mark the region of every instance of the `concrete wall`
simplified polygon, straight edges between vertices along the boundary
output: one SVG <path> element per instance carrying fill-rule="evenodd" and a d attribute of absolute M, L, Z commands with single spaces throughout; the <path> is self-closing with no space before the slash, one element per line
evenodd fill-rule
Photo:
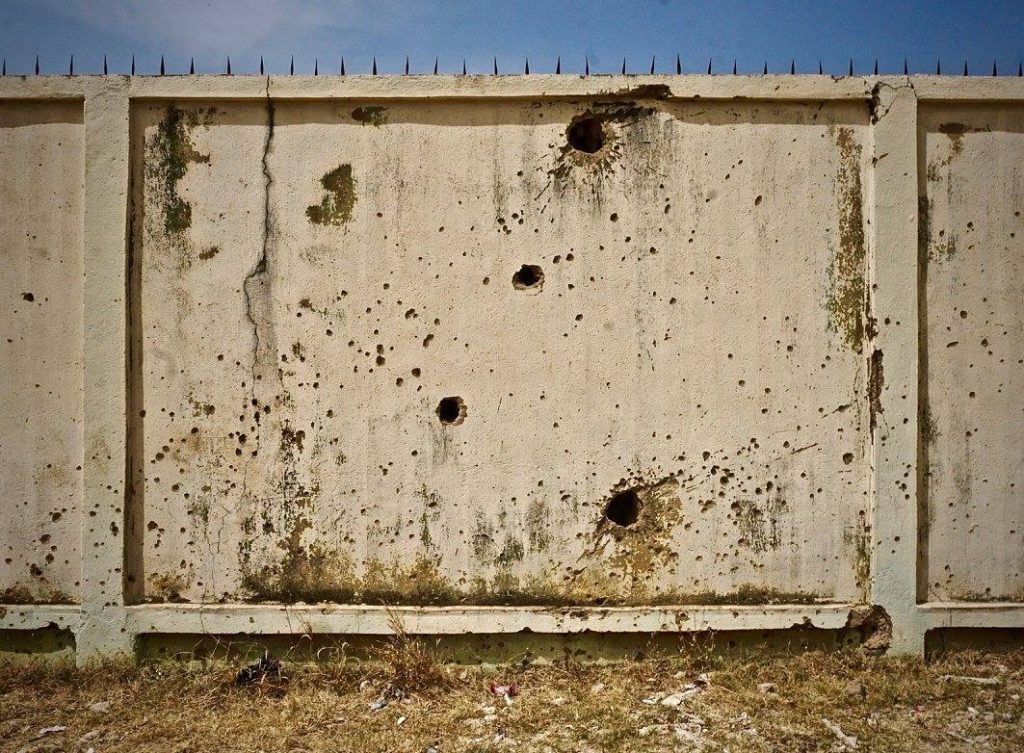
<path fill-rule="evenodd" d="M 859 629 L 871 646 L 918 652 L 931 628 L 1024 627 L 1021 493 L 1024 330 L 1024 87 L 1018 79 L 534 76 L 481 78 L 41 78 L 0 80 L 2 240 L 3 405 L 0 444 L 4 515 L 1 629 L 67 629 L 81 658 L 130 650 L 137 635 L 169 633 L 385 634 L 390 606 L 414 633 L 630 633 L 811 627 Z"/>

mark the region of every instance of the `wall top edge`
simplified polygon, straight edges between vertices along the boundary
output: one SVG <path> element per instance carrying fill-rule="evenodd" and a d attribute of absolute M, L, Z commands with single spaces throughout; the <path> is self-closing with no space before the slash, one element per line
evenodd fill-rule
<path fill-rule="evenodd" d="M 96 97 L 226 99 L 315 99 L 330 98 L 392 100 L 599 98 L 697 100 L 868 100 L 885 88 L 911 90 L 919 100 L 1024 101 L 1024 77 L 897 76 L 737 75 L 579 75 L 538 74 L 534 75 L 462 76 L 443 75 L 321 76 L 191 75 L 157 76 L 0 76 L 0 99 L 88 99 Z"/>

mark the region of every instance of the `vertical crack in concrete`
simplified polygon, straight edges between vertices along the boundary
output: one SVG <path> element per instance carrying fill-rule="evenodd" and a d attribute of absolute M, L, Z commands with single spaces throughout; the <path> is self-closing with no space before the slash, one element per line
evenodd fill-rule
<path fill-rule="evenodd" d="M 261 251 L 254 267 L 246 276 L 243 282 L 243 289 L 246 317 L 252 328 L 253 342 L 250 372 L 249 401 L 245 408 L 246 412 L 255 408 L 254 419 L 255 423 L 253 456 L 257 456 L 261 447 L 261 433 L 256 389 L 257 373 L 261 347 L 260 324 L 253 310 L 256 290 L 266 285 L 268 268 L 268 255 L 272 230 L 270 189 L 273 182 L 268 161 L 274 135 L 274 106 L 270 94 L 270 77 L 267 76 L 265 90 L 267 121 L 267 127 L 260 167 L 264 178 L 264 219 Z M 248 481 L 249 463 L 247 462 L 243 473 L 242 488 L 243 499 L 248 496 Z"/>
<path fill-rule="evenodd" d="M 261 253 L 252 271 L 248 273 L 243 283 L 243 290 L 246 308 L 246 316 L 252 327 L 254 342 L 251 369 L 251 393 L 255 399 L 256 368 L 259 356 L 260 342 L 259 324 L 253 313 L 253 296 L 249 286 L 255 284 L 261 285 L 265 284 L 270 236 L 272 230 L 270 212 L 270 189 L 273 181 L 269 170 L 268 159 L 274 136 L 274 106 L 269 94 L 270 80 L 268 75 L 266 87 L 267 117 L 267 129 L 262 156 L 261 167 L 264 178 L 264 222 Z"/>

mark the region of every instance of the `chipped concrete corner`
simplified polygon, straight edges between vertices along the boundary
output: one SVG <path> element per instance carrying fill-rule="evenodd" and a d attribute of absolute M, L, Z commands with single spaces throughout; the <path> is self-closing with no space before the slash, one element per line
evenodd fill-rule
<path fill-rule="evenodd" d="M 865 651 L 919 651 L 928 628 L 983 625 L 996 604 L 1004 624 L 1024 598 L 1024 533 L 1019 513 L 1022 407 L 1024 87 L 1000 80 L 997 100 L 974 102 L 964 83 L 950 95 L 941 79 L 647 77 L 285 80 L 2 81 L 0 200 L 19 208 L 2 230 L 10 259 L 3 274 L 4 394 L 0 460 L 9 523 L 3 534 L 1 629 L 20 629 L 48 616 L 77 635 L 81 657 L 126 650 L 139 633 L 220 631 L 283 632 L 277 617 L 296 614 L 325 633 L 387 631 L 374 610 L 399 609 L 419 632 L 743 630 L 798 625 L 859 632 Z M 879 587 L 881 484 L 901 485 L 921 542 L 905 591 Z M 882 273 L 894 249 L 888 208 L 897 194 L 917 221 L 905 256 L 920 287 L 892 297 Z M 99 392 L 104 367 L 83 353 L 124 352 L 120 408 Z M 92 437 L 93 398 L 125 426 L 123 452 Z M 82 301 L 109 291 L 127 326 L 96 330 Z M 114 142 L 94 124 L 108 100 L 126 106 L 124 142 Z M 125 251 L 108 278 L 83 273 L 119 235 Z M 115 216 L 106 195 L 123 197 L 123 225 L 90 225 L 89 216 Z M 116 161 L 117 169 L 83 184 L 93 159 Z M 120 596 L 96 599 L 89 583 L 122 582 Z M 893 439 L 907 423 L 929 434 L 921 443 Z M 84 87 L 76 102 L 59 87 Z M 919 168 L 895 175 L 898 159 Z"/>

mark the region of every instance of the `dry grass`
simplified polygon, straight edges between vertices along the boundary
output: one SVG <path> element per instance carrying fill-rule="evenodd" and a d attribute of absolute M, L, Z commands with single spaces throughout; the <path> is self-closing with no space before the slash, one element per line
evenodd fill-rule
<path fill-rule="evenodd" d="M 366 662 L 348 658 L 343 647 L 314 664 L 285 664 L 290 679 L 269 692 L 261 685 L 240 689 L 233 684 L 237 667 L 222 660 L 103 666 L 81 671 L 64 664 L 0 664 L 0 748 L 5 751 L 112 751 L 189 753 L 235 751 L 425 752 L 432 744 L 441 753 L 461 751 L 841 751 L 841 741 L 822 720 L 827 719 L 858 740 L 858 751 L 1024 751 L 1024 652 L 997 654 L 955 653 L 932 662 L 865 657 L 858 652 L 816 653 L 760 660 L 720 659 L 705 650 L 608 666 L 565 664 L 499 668 L 494 672 L 439 663 L 428 647 L 401 632 Z M 683 690 L 702 671 L 709 675 L 710 685 L 670 706 L 660 701 Z M 491 680 L 519 683 L 521 693 L 509 704 L 489 691 Z M 405 691 L 378 712 L 369 709 L 388 687 Z M 943 679 L 946 675 L 992 678 L 998 685 Z M 41 729 L 57 725 L 67 728 L 38 739 Z"/>

